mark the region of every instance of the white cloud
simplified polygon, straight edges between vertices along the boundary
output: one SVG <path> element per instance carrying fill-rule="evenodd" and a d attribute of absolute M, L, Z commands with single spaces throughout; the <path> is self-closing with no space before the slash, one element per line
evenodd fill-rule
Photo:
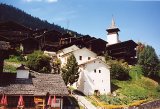
<path fill-rule="evenodd" d="M 25 2 L 48 2 L 49 3 L 58 2 L 58 0 L 22 0 Z"/>
<path fill-rule="evenodd" d="M 59 1 L 57 0 L 45 0 L 45 1 L 50 3 L 57 2 Z"/>

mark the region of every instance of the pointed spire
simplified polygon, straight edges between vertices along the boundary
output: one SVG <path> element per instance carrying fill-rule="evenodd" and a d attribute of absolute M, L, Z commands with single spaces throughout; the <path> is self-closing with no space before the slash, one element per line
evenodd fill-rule
<path fill-rule="evenodd" d="M 110 28 L 116 28 L 115 20 L 114 19 L 113 14 L 112 16 L 112 20 Z"/>

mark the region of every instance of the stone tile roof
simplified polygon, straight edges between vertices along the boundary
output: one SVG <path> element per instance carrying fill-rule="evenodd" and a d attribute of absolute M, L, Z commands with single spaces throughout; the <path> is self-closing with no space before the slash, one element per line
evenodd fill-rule
<path fill-rule="evenodd" d="M 63 95 L 68 95 L 68 91 L 66 86 L 62 78 L 59 74 L 44 74 L 35 72 L 31 72 L 30 74 L 30 78 L 28 79 L 18 79 L 16 78 L 16 74 L 8 73 L 1 73 L 0 76 L 0 94 L 4 93 L 8 95 L 24 95 L 41 96 L 45 96 L 49 91 L 49 94 L 54 95 L 60 95 L 65 96 Z"/>

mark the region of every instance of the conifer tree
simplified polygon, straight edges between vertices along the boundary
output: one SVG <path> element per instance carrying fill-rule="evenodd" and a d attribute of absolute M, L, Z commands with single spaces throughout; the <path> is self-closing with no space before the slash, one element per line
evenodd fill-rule
<path fill-rule="evenodd" d="M 74 55 L 72 55 L 67 59 L 67 63 L 62 69 L 62 76 L 64 81 L 67 86 L 68 84 L 71 85 L 75 82 L 78 81 L 79 75 L 78 68 L 79 70 L 78 63 L 76 61 L 76 57 L 75 59 Z"/>

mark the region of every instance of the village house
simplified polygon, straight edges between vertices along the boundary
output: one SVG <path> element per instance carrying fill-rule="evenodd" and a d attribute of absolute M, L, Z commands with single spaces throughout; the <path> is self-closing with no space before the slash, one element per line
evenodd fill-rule
<path fill-rule="evenodd" d="M 111 89 L 110 80 L 110 67 L 103 61 L 102 60 L 102 59 L 97 57 L 97 58 L 90 60 L 80 64 L 79 67 L 80 73 L 78 82 L 76 84 L 78 90 L 82 91 L 85 95 L 100 94 L 106 94 L 110 93 Z"/>
<path fill-rule="evenodd" d="M 17 107 L 20 101 L 19 100 L 20 96 L 24 97 L 23 98 L 24 103 L 23 106 L 24 108 L 41 109 L 45 109 L 45 106 L 49 105 L 52 107 L 56 107 L 56 109 L 63 109 L 63 97 L 68 95 L 69 94 L 66 86 L 62 78 L 59 74 L 48 74 L 31 71 L 26 67 L 23 65 L 21 65 L 21 66 L 17 68 L 17 73 L 0 73 L 0 97 L 1 99 L 3 94 L 7 95 L 7 106 L 8 108 L 13 107 L 11 108 Z M 50 104 L 48 104 L 49 99 L 50 97 Z"/>
<path fill-rule="evenodd" d="M 65 48 L 57 52 L 57 57 L 61 60 L 62 64 L 62 68 L 67 62 L 67 58 L 71 55 L 73 54 L 74 55 L 79 66 L 79 72 L 80 72 L 78 81 L 77 82 L 73 84 L 73 88 L 74 87 L 79 90 L 83 92 L 83 93 L 87 95 L 91 95 L 95 93 L 106 94 L 110 92 L 110 67 L 104 62 L 104 58 L 99 56 L 97 56 L 97 54 L 84 47 L 83 48 L 79 48 L 74 45 L 67 48 Z"/>
<path fill-rule="evenodd" d="M 57 52 L 57 58 L 61 60 L 61 67 L 62 67 L 67 63 L 67 59 L 71 54 L 73 51 L 80 49 L 80 48 L 74 45 L 71 46 L 63 49 L 62 49 Z"/>

